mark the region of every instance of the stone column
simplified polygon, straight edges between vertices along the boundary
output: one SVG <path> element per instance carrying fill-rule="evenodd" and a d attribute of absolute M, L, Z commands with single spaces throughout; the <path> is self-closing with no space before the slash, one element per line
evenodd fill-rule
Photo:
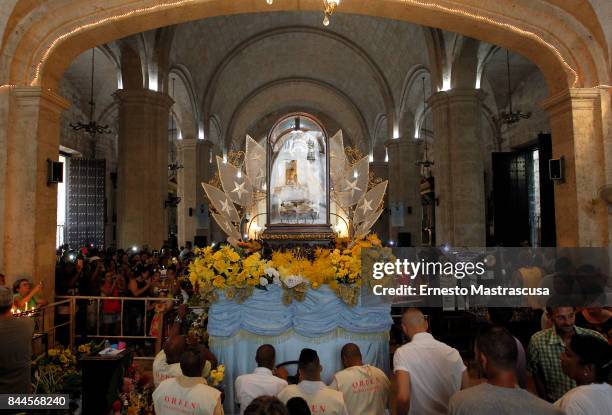
<path fill-rule="evenodd" d="M 6 134 L 6 157 L 3 170 L 5 171 L 3 194 L 3 218 L 2 249 L 3 253 L 2 270 L 10 283 L 23 276 L 31 278 L 35 282 L 42 281 L 45 286 L 43 293 L 48 300 L 53 301 L 55 278 L 55 249 L 57 202 L 57 185 L 47 185 L 47 160 L 58 160 L 59 146 L 60 113 L 70 105 L 62 97 L 50 91 L 37 87 L 16 87 L 11 89 L 8 98 L 4 96 L 3 104 L 7 117 L 0 118 L 0 131 Z"/>
<path fill-rule="evenodd" d="M 605 203 L 598 198 L 599 189 L 606 183 L 605 176 L 602 116 L 600 91 L 594 88 L 570 89 L 547 99 L 540 104 L 548 112 L 552 136 L 553 158 L 564 157 L 565 181 L 555 184 L 555 206 L 557 246 L 570 247 L 602 247 L 608 245 L 608 219 Z"/>
<path fill-rule="evenodd" d="M 193 236 L 195 235 L 196 219 L 195 212 L 197 187 L 196 189 L 196 155 L 196 138 L 186 137 L 177 141 L 178 153 L 178 161 L 184 167 L 178 171 L 177 176 L 178 197 L 182 198 L 178 206 L 177 214 L 178 228 L 178 246 L 184 246 L 188 240 L 193 243 Z"/>
<path fill-rule="evenodd" d="M 213 144 L 208 140 L 198 140 L 196 147 L 195 195 L 196 195 L 194 208 L 196 217 L 196 226 L 194 235 L 199 236 L 206 236 L 208 245 L 212 242 L 210 233 L 211 229 L 211 220 L 209 213 L 208 199 L 206 197 L 201 183 L 210 181 L 214 175 L 211 172 L 211 167 L 217 165 L 213 156 L 211 159 L 211 153 L 213 150 Z"/>
<path fill-rule="evenodd" d="M 481 148 L 481 107 L 484 94 L 481 90 L 456 89 L 436 93 L 429 98 L 429 103 L 432 107 L 434 126 L 434 148 L 435 160 L 434 169 L 436 196 L 438 205 L 436 209 L 436 240 L 438 245 L 449 244 L 453 246 L 474 247 L 486 246 L 484 170 Z"/>
<path fill-rule="evenodd" d="M 208 216 L 208 202 L 201 183 L 210 181 L 210 153 L 212 145 L 208 140 L 184 139 L 179 141 L 179 159 L 184 168 L 178 171 L 178 194 L 181 199 L 178 210 L 178 239 L 179 245 L 183 245 L 187 241 L 195 242 L 195 236 L 206 236 L 208 242 L 211 242 L 209 233 L 210 223 Z"/>
<path fill-rule="evenodd" d="M 389 238 L 398 243 L 398 232 L 409 232 L 411 236 L 411 246 L 421 246 L 421 207 L 419 190 L 420 182 L 420 173 L 416 164 L 418 148 L 414 140 L 405 137 L 386 141 L 387 151 L 389 157 L 388 168 L 389 183 L 388 188 L 388 207 L 390 211 L 389 220 Z M 394 217 L 402 222 L 398 225 L 393 223 Z"/>
<path fill-rule="evenodd" d="M 164 204 L 168 194 L 168 125 L 169 109 L 173 101 L 168 95 L 158 92 L 142 89 L 116 91 L 114 95 L 119 107 L 118 170 L 117 207 L 118 248 L 127 248 L 135 244 L 140 247 L 147 246 L 151 249 L 159 249 L 167 237 L 167 217 Z"/>
<path fill-rule="evenodd" d="M 389 188 L 387 188 L 387 194 L 384 200 L 385 202 L 385 209 L 376 223 L 372 228 L 372 232 L 375 232 L 379 236 L 381 240 L 386 242 L 390 239 L 389 228 L 389 216 L 388 212 L 389 204 Z M 374 161 L 370 163 L 370 171 L 372 171 L 375 177 L 383 180 L 388 180 L 389 174 L 388 163 L 383 161 Z"/>

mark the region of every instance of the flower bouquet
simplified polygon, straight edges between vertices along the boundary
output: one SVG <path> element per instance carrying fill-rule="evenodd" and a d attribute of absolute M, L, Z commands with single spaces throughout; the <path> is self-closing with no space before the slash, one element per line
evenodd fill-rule
<path fill-rule="evenodd" d="M 77 367 L 77 359 L 74 353 L 68 348 L 52 348 L 35 359 L 32 363 L 33 376 L 32 376 L 34 393 L 52 394 L 57 393 L 66 393 L 72 395 L 80 393 L 82 379 L 80 370 Z"/>

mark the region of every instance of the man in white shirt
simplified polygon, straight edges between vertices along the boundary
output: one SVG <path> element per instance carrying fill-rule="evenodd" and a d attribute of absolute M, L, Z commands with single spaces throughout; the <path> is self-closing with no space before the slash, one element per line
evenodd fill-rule
<path fill-rule="evenodd" d="M 278 397 L 285 405 L 292 397 L 302 397 L 308 404 L 312 415 L 320 414 L 333 415 L 349 415 L 341 392 L 332 389 L 328 387 L 322 382 L 320 377 L 322 369 L 317 352 L 311 349 L 303 349 L 300 354 L 298 366 L 301 381 L 296 385 L 289 385 L 284 390 L 279 393 Z"/>
<path fill-rule="evenodd" d="M 406 311 L 402 317 L 402 328 L 404 333 L 410 341 L 396 351 L 393 359 L 395 378 L 395 404 L 398 415 L 447 415 L 449 399 L 457 391 L 468 386 L 468 374 L 461 357 L 457 350 L 445 344 L 434 339 L 432 335 L 428 333 L 428 324 L 420 310 L 412 308 Z"/>
<path fill-rule="evenodd" d="M 235 382 L 235 392 L 236 400 L 240 407 L 240 414 L 243 414 L 248 405 L 256 398 L 260 396 L 276 396 L 288 385 L 287 381 L 274 375 L 275 357 L 275 350 L 272 345 L 266 344 L 261 346 L 257 349 L 255 358 L 258 367 L 251 373 L 238 376 Z"/>
<path fill-rule="evenodd" d="M 201 352 L 193 350 L 187 350 L 181 355 L 180 365 L 183 375 L 177 377 L 164 380 L 153 393 L 154 410 L 157 415 L 223 415 L 223 409 L 221 401 L 221 394 L 218 390 L 208 386 L 201 375 L 205 362 L 205 358 Z"/>
<path fill-rule="evenodd" d="M 348 343 L 341 349 L 341 358 L 344 369 L 336 374 L 329 388 L 341 391 L 349 414 L 372 415 L 379 415 L 384 414 L 388 406 L 388 401 L 390 385 L 389 380 L 383 371 L 373 366 L 363 364 L 362 357 L 359 347 L 353 343 Z"/>
<path fill-rule="evenodd" d="M 163 348 L 156 356 L 153 363 L 153 378 L 155 387 L 159 386 L 161 382 L 169 378 L 173 378 L 182 375 L 179 360 L 181 355 L 185 349 L 186 345 L 184 336 L 180 335 L 176 335 L 170 337 L 166 342 Z"/>

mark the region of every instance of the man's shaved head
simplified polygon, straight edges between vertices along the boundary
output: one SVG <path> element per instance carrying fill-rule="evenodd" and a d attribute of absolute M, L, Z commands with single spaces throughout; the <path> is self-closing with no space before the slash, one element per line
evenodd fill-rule
<path fill-rule="evenodd" d="M 269 344 L 264 344 L 257 349 L 256 356 L 256 361 L 259 367 L 265 367 L 271 370 L 274 368 L 275 362 L 275 350 L 273 346 Z"/>
<path fill-rule="evenodd" d="M 166 360 L 168 364 L 178 363 L 181 355 L 184 351 L 186 347 L 185 337 L 181 335 L 177 335 L 169 338 L 166 342 L 163 349 L 166 355 Z"/>
<path fill-rule="evenodd" d="M 419 309 L 415 308 L 408 308 L 404 313 L 402 317 L 402 328 L 406 336 L 410 339 L 416 334 L 423 332 L 427 332 L 428 326 L 427 320 L 423 314 Z"/>
<path fill-rule="evenodd" d="M 344 366 L 346 368 L 353 366 L 359 366 L 363 365 L 361 352 L 359 348 L 356 344 L 352 343 L 347 343 L 349 344 L 344 345 L 341 351 L 341 359 Z"/>

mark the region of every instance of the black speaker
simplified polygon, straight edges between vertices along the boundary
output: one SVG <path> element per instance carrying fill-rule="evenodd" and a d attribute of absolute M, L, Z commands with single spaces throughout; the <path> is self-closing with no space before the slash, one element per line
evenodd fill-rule
<path fill-rule="evenodd" d="M 563 181 L 564 179 L 564 158 L 562 157 L 558 159 L 549 159 L 549 176 L 550 180 Z"/>
<path fill-rule="evenodd" d="M 58 161 L 47 160 L 48 170 L 48 177 L 47 182 L 48 184 L 59 183 L 63 183 L 63 163 Z"/>
<path fill-rule="evenodd" d="M 409 232 L 399 232 L 398 235 L 398 240 L 397 247 L 408 247 L 412 246 L 411 243 L 411 233 Z"/>

